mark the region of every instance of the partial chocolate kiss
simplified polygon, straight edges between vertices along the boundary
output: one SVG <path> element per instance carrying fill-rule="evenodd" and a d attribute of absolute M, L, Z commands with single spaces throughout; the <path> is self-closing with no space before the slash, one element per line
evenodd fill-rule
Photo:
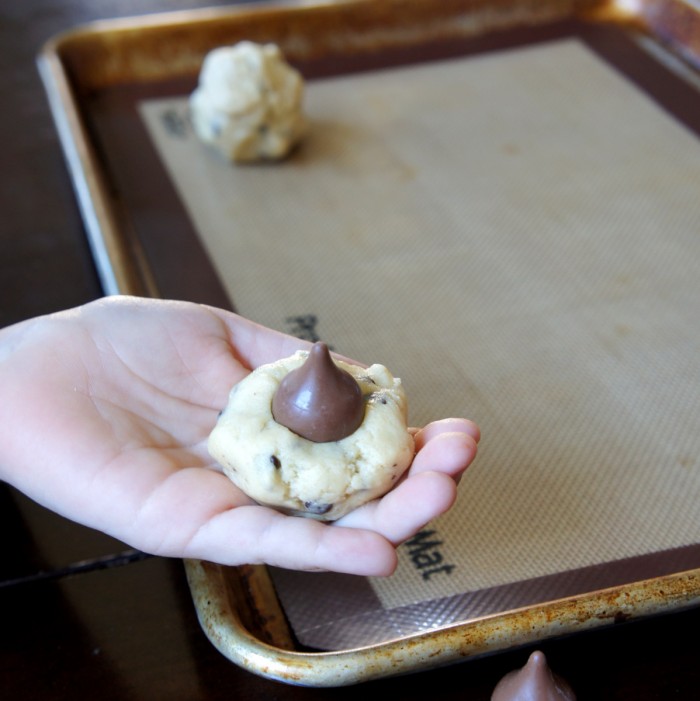
<path fill-rule="evenodd" d="M 352 434 L 362 423 L 365 410 L 364 402 L 360 388 L 352 375 L 335 364 L 325 343 L 317 342 L 312 347 L 303 365 L 287 374 L 280 384 L 272 399 L 272 412 L 274 420 L 301 436 L 314 442 L 327 442 L 340 440 Z"/>
<path fill-rule="evenodd" d="M 496 686 L 490 701 L 576 701 L 576 696 L 568 683 L 550 670 L 545 654 L 538 650 L 531 654 L 524 668 L 506 674 Z"/>

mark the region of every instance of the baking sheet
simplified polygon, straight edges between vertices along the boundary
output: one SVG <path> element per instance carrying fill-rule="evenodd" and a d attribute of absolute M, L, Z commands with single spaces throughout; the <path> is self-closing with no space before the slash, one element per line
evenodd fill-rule
<path fill-rule="evenodd" d="M 293 334 L 321 334 L 345 353 L 374 361 L 378 354 L 410 385 L 415 424 L 450 412 L 476 418 L 484 429 L 482 452 L 462 486 L 455 527 L 434 523 L 443 559 L 455 563 L 454 533 L 476 535 L 472 548 L 461 551 L 459 574 L 468 578 L 436 592 L 428 578 L 416 586 L 415 550 L 402 546 L 398 591 L 333 575 L 295 575 L 261 568 L 221 568 L 209 563 L 186 562 L 194 599 L 205 631 L 227 657 L 263 675 L 309 685 L 347 684 L 697 602 L 697 74 L 669 46 L 694 56 L 693 32 L 679 34 L 670 18 L 684 18 L 684 28 L 697 26 L 685 3 L 640 3 L 639 19 L 601 33 L 578 21 L 550 32 L 548 23 L 597 8 L 599 27 L 620 19 L 605 3 L 401 3 L 400 21 L 386 2 L 194 14 L 97 28 L 48 46 L 41 69 L 107 291 L 168 295 L 243 305 L 240 311 Z M 352 188 L 369 173 L 378 193 L 362 191 L 368 210 L 343 210 L 340 197 L 330 203 L 346 214 L 331 218 L 334 237 L 371 248 L 359 265 L 362 302 L 343 309 L 353 323 L 327 309 L 320 314 L 325 294 L 309 292 L 303 303 L 276 319 L 265 315 L 278 303 L 264 298 L 277 284 L 260 285 L 248 312 L 242 278 L 212 275 L 212 260 L 227 260 L 229 245 L 248 245 L 256 237 L 233 235 L 211 238 L 191 202 L 177 194 L 178 173 L 156 156 L 138 107 L 165 106 L 171 133 L 206 49 L 236 38 L 277 38 L 314 80 L 311 108 L 327 108 L 344 81 L 367 81 L 356 91 L 375 100 L 348 125 L 345 117 L 320 123 L 316 142 L 280 168 L 245 170 L 253 202 L 273 203 L 272 214 L 301 215 L 280 178 L 303 168 L 295 198 L 318 193 L 303 187 L 321 164 Z M 337 618 L 310 617 L 304 610 L 311 581 L 354 614 L 354 638 L 333 639 Z M 413 95 L 400 76 L 426 75 L 441 108 L 400 110 Z M 395 235 L 409 238 L 386 300 L 383 275 L 371 275 L 371 262 L 396 256 Z M 373 328 L 361 313 L 379 299 L 383 306 L 418 287 L 406 283 L 430 272 L 419 299 L 377 310 Z M 525 55 L 565 49 L 584 64 L 544 59 L 534 69 Z M 522 496 L 514 511 L 499 519 L 476 495 L 499 505 L 508 494 Z M 234 212 L 244 234 L 260 227 L 259 206 Z M 652 13 L 664 43 L 636 30 Z M 191 163 L 205 175 L 215 166 L 202 148 Z M 486 80 L 518 74 L 514 94 Z M 352 280 L 334 301 L 358 300 Z M 573 527 L 557 544 L 552 541 L 561 519 Z M 449 376 L 462 377 L 464 392 L 453 393 Z M 203 190 L 213 195 L 232 169 Z M 380 208 L 375 194 L 404 206 Z M 156 58 L 148 54 L 157 35 L 163 47 Z M 476 91 L 454 90 L 454 77 Z M 382 141 L 404 129 L 404 142 Z M 644 486 L 651 474 L 663 493 Z M 469 137 L 469 152 L 451 147 Z"/>

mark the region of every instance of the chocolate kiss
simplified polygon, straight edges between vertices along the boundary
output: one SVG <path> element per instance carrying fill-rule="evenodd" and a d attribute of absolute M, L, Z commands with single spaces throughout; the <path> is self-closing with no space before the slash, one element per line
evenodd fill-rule
<path fill-rule="evenodd" d="M 272 413 L 275 420 L 295 433 L 314 442 L 325 442 L 336 441 L 352 434 L 361 425 L 364 415 L 364 402 L 359 385 L 350 374 L 335 364 L 325 343 L 319 342 L 313 345 L 304 364 L 286 375 L 272 398 Z"/>
<path fill-rule="evenodd" d="M 530 656 L 527 663 L 523 668 L 506 674 L 496 686 L 490 701 L 576 701 L 575 694 L 569 685 L 560 677 L 552 673 L 548 665 L 544 653 L 535 650 Z"/>

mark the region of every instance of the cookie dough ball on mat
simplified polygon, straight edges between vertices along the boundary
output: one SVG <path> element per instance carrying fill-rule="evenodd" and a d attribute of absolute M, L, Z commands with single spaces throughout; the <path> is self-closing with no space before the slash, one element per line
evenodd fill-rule
<path fill-rule="evenodd" d="M 325 520 L 335 520 L 361 505 L 389 491 L 412 463 L 415 442 L 407 427 L 407 400 L 401 381 L 379 363 L 366 368 L 332 359 L 326 344 L 318 343 L 309 351 L 299 351 L 291 357 L 260 367 L 231 389 L 228 403 L 209 437 L 208 450 L 235 484 L 256 501 L 291 514 Z"/>
<path fill-rule="evenodd" d="M 304 84 L 300 73 L 288 64 L 276 44 L 258 44 L 248 41 L 243 41 L 233 46 L 216 48 L 205 56 L 200 73 L 198 86 L 190 96 L 189 105 L 193 127 L 198 137 L 204 142 L 211 145 L 231 162 L 281 159 L 286 156 L 301 138 L 305 130 L 305 120 L 302 108 Z"/>

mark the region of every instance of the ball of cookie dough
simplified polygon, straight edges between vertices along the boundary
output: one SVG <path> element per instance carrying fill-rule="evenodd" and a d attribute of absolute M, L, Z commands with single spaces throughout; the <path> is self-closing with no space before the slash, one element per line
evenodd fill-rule
<path fill-rule="evenodd" d="M 283 378 L 306 362 L 308 351 L 299 351 L 291 357 L 260 367 L 231 389 L 228 403 L 209 437 L 208 448 L 210 453 L 237 486 L 256 501 L 290 514 L 331 521 L 390 490 L 410 465 L 414 455 L 414 440 L 407 426 L 407 399 L 400 379 L 393 376 L 386 367 L 376 364 L 366 368 L 335 360 L 338 366 L 352 375 L 360 388 L 365 407 L 362 423 L 353 433 L 337 441 L 315 442 L 299 435 L 275 420 L 272 411 L 273 398 Z"/>
<path fill-rule="evenodd" d="M 243 41 L 233 46 L 216 48 L 205 56 L 200 73 L 198 86 L 191 95 L 189 101 L 191 119 L 195 132 L 202 141 L 211 145 L 230 161 L 251 161 L 284 158 L 301 138 L 305 130 L 305 120 L 302 108 L 304 83 L 300 73 L 286 62 L 279 48 L 273 44 L 258 44 L 248 41 Z"/>

